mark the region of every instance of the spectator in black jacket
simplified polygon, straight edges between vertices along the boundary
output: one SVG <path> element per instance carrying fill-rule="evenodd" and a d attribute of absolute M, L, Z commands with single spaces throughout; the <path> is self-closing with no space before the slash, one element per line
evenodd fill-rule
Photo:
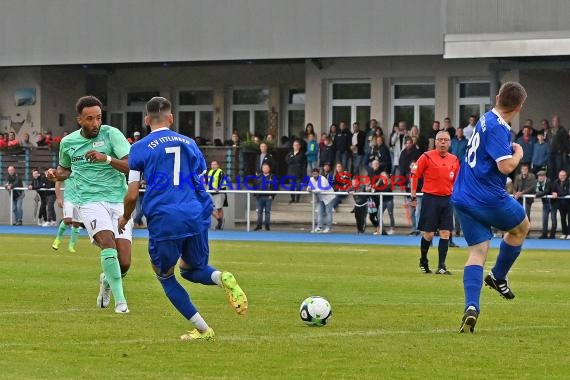
<path fill-rule="evenodd" d="M 360 126 L 359 122 L 353 122 L 353 131 L 351 139 L 351 144 L 350 148 L 352 153 L 352 165 L 353 163 L 352 174 L 355 175 L 359 175 L 361 170 L 364 165 L 365 149 L 366 133 L 360 130 Z"/>
<path fill-rule="evenodd" d="M 349 156 L 350 149 L 351 143 L 351 134 L 347 127 L 345 122 L 340 122 L 340 129 L 338 133 L 335 137 L 334 144 L 336 148 L 336 162 L 341 162 L 344 168 L 348 168 Z"/>
<path fill-rule="evenodd" d="M 35 190 L 40 201 L 39 209 L 38 214 L 34 213 L 34 220 L 37 216 L 37 221 L 38 225 L 42 225 L 43 222 L 47 222 L 48 222 L 46 204 L 47 206 L 46 199 L 47 194 L 45 190 L 47 180 L 43 174 L 37 169 L 32 170 L 32 181 L 28 188 L 30 190 Z M 41 222 L 39 221 L 44 220 Z"/>
<path fill-rule="evenodd" d="M 385 144 L 383 136 L 376 136 L 374 144 L 370 151 L 369 155 L 367 159 L 367 166 L 371 167 L 372 162 L 376 160 L 380 162 L 380 171 L 384 171 L 391 172 L 392 164 L 392 160 L 389 148 Z"/>
<path fill-rule="evenodd" d="M 547 178 L 545 170 L 541 170 L 537 172 L 536 193 L 536 198 L 542 198 L 542 233 L 538 239 L 548 239 L 548 221 L 550 216 L 552 229 L 550 235 L 551 238 L 554 238 L 557 226 L 557 217 L 555 209 L 553 210 L 551 206 L 551 198 L 543 198 L 551 194 L 551 183 L 549 178 Z"/>
<path fill-rule="evenodd" d="M 263 164 L 268 164 L 272 172 L 276 171 L 275 170 L 275 161 L 272 155 L 268 151 L 268 145 L 264 142 L 259 144 L 260 152 L 256 157 L 256 170 L 255 174 L 259 176 L 262 174 L 262 168 Z"/>
<path fill-rule="evenodd" d="M 257 225 L 254 231 L 258 231 L 262 229 L 263 215 L 265 212 L 265 230 L 270 231 L 270 218 L 272 201 L 275 197 L 274 193 L 269 194 L 256 194 L 257 212 Z M 270 191 L 276 190 L 276 183 L 274 183 L 274 177 L 271 171 L 271 166 L 267 163 L 262 164 L 262 171 L 257 180 L 257 190 Z"/>
<path fill-rule="evenodd" d="M 299 140 L 295 140 L 292 145 L 292 151 L 286 157 L 287 171 L 287 175 L 290 176 L 290 184 L 291 190 L 299 190 L 299 186 L 305 176 L 307 163 L 305 154 L 301 150 L 301 144 Z M 291 194 L 291 199 L 288 203 L 298 203 L 300 199 L 300 194 Z"/>
<path fill-rule="evenodd" d="M 570 184 L 565 170 L 561 170 L 558 175 L 558 179 L 553 182 L 551 190 L 553 208 L 554 208 L 560 212 L 560 216 L 562 227 L 562 234 L 559 239 L 566 239 L 570 238 L 568 227 L 569 227 L 569 222 L 568 218 L 569 214 L 569 207 L 570 199 L 561 199 L 564 197 L 570 195 Z"/>
<path fill-rule="evenodd" d="M 26 193 L 22 190 L 15 190 L 14 188 L 22 187 L 23 185 L 21 178 L 17 174 L 14 166 L 10 166 L 7 168 L 8 174 L 7 181 L 5 184 L 6 190 L 11 194 L 13 203 L 12 204 L 12 210 L 14 217 L 13 225 L 22 226 L 23 213 L 22 204 Z"/>
<path fill-rule="evenodd" d="M 324 164 L 328 162 L 330 164 L 334 163 L 335 159 L 335 153 L 333 145 L 331 140 L 329 136 L 327 136 L 324 140 L 324 144 L 322 148 L 320 149 L 319 154 L 319 166 L 323 168 Z"/>
<path fill-rule="evenodd" d="M 569 151 L 569 138 L 567 130 L 562 126 L 560 124 L 560 118 L 557 116 L 553 116 L 552 121 L 550 147 L 550 160 L 548 170 L 549 176 L 552 182 L 556 180 L 559 172 L 566 168 L 567 159 L 567 155 Z"/>

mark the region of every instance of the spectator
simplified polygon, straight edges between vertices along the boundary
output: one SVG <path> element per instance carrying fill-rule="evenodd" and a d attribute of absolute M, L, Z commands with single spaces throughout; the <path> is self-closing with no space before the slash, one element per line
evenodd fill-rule
<path fill-rule="evenodd" d="M 9 135 L 8 133 L 3 133 L 5 134 L 0 135 L 0 148 L 4 148 L 8 147 Z"/>
<path fill-rule="evenodd" d="M 254 134 L 252 138 L 253 143 L 259 146 L 259 145 L 261 142 L 261 140 L 259 136 L 255 134 Z"/>
<path fill-rule="evenodd" d="M 298 186 L 301 182 L 304 177 L 306 170 L 307 163 L 305 155 L 301 151 L 301 144 L 299 140 L 295 140 L 292 145 L 292 150 L 286 157 L 287 170 L 287 174 L 290 178 L 290 184 L 292 190 L 298 190 Z M 298 203 L 300 199 L 300 194 L 291 194 L 291 198 L 288 204 L 294 203 Z"/>
<path fill-rule="evenodd" d="M 452 138 L 451 147 L 450 152 L 458 158 L 459 162 L 462 162 L 467 148 L 468 141 L 465 137 L 463 132 L 463 128 L 460 127 L 456 129 L 455 138 Z"/>
<path fill-rule="evenodd" d="M 375 136 L 375 144 L 370 153 L 367 159 L 367 166 L 371 167 L 371 165 L 374 160 L 378 160 L 380 164 L 380 171 L 385 171 L 390 172 L 392 169 L 392 160 L 389 148 L 385 145 L 383 136 Z"/>
<path fill-rule="evenodd" d="M 47 131 L 44 138 L 46 146 L 50 146 L 52 145 L 54 141 L 51 131 Z"/>
<path fill-rule="evenodd" d="M 334 140 L 333 145 L 335 145 L 336 151 L 336 162 L 341 162 L 344 168 L 348 168 L 349 156 L 351 141 L 351 136 L 350 132 L 347 127 L 345 122 L 340 122 L 340 129 Z"/>
<path fill-rule="evenodd" d="M 552 137 L 550 143 L 550 157 L 549 170 L 548 174 L 552 182 L 556 181 L 561 170 L 565 169 L 566 165 L 566 156 L 569 150 L 569 141 L 568 134 L 565 128 L 560 125 L 560 117 L 555 115 L 552 119 Z"/>
<path fill-rule="evenodd" d="M 319 148 L 317 143 L 315 139 L 315 133 L 309 133 L 307 143 L 306 155 L 307 165 L 307 175 L 311 174 L 313 169 L 318 167 L 318 160 Z"/>
<path fill-rule="evenodd" d="M 536 136 L 537 140 L 533 147 L 532 161 L 531 164 L 532 168 L 532 172 L 536 174 L 539 171 L 544 170 L 546 171 L 550 155 L 550 145 L 545 142 L 545 138 L 544 131 L 538 131 Z"/>
<path fill-rule="evenodd" d="M 570 186 L 567 176 L 566 170 L 559 170 L 558 178 L 552 185 L 551 191 L 553 208 L 559 211 L 562 227 L 562 234 L 559 239 L 570 239 L 569 234 L 570 234 L 568 229 L 569 225 L 568 217 L 569 215 L 569 205 L 570 199 L 563 199 L 570 194 L 569 188 Z"/>
<path fill-rule="evenodd" d="M 241 143 L 239 133 L 238 135 L 237 131 L 234 131 L 232 134 L 231 139 L 232 143 L 232 147 L 239 147 Z"/>
<path fill-rule="evenodd" d="M 477 121 L 477 117 L 476 115 L 472 115 L 469 117 L 469 121 L 467 126 L 463 129 L 464 137 L 468 140 L 470 139 L 474 131 L 475 125 Z"/>
<path fill-rule="evenodd" d="M 353 125 L 353 131 L 351 141 L 352 162 L 353 166 L 352 172 L 354 175 L 358 175 L 362 168 L 364 159 L 365 149 L 366 136 L 365 132 L 361 131 L 359 122 L 355 122 Z"/>
<path fill-rule="evenodd" d="M 357 231 L 358 234 L 365 233 L 366 223 L 366 216 L 368 213 L 368 195 L 364 194 L 353 194 L 354 204 L 354 209 L 353 209 L 355 216 Z M 366 191 L 366 188 L 364 184 L 360 183 L 355 179 L 353 179 L 351 188 L 349 190 L 350 193 L 361 193 Z"/>
<path fill-rule="evenodd" d="M 522 205 L 524 204 L 526 214 L 530 221 L 530 211 L 534 198 L 526 198 L 523 203 L 523 195 L 528 194 L 535 194 L 536 188 L 536 178 L 534 174 L 529 172 L 529 164 L 522 164 L 520 174 L 516 176 L 514 181 L 513 188 L 513 194 L 515 199 Z"/>
<path fill-rule="evenodd" d="M 7 146 L 10 147 L 14 148 L 20 146 L 20 142 L 16 137 L 15 133 L 13 131 L 9 133 L 9 136 Z"/>
<path fill-rule="evenodd" d="M 275 165 L 275 161 L 272 155 L 268 151 L 268 147 L 267 143 L 262 142 L 259 146 L 260 152 L 256 157 L 256 165 L 255 174 L 258 176 L 262 175 L 262 167 L 264 164 L 268 164 L 270 169 L 274 172 Z"/>
<path fill-rule="evenodd" d="M 390 146 L 392 149 L 393 154 L 392 163 L 392 169 L 391 174 L 396 175 L 394 174 L 399 174 L 398 167 L 400 154 L 405 144 L 405 139 L 407 136 L 407 123 L 404 121 L 400 121 L 398 124 L 398 130 L 392 133 L 390 142 Z"/>
<path fill-rule="evenodd" d="M 46 199 L 46 203 L 47 221 L 42 224 L 43 227 L 52 226 L 57 226 L 55 208 L 56 197 L 55 188 L 55 182 L 46 179 L 45 184 Z M 44 177 L 47 177 L 48 169 L 44 170 Z"/>
<path fill-rule="evenodd" d="M 321 174 L 322 176 L 326 177 L 330 185 L 333 186 L 333 177 L 332 168 L 330 162 L 325 162 L 322 167 Z"/>
<path fill-rule="evenodd" d="M 549 143 L 551 138 L 551 132 L 549 122 L 547 119 L 542 119 L 544 120 L 541 120 L 539 129 L 537 130 L 536 131 L 536 136 L 538 136 L 538 133 L 543 132 L 544 136 L 546 142 Z"/>
<path fill-rule="evenodd" d="M 270 218 L 272 201 L 275 197 L 275 194 L 256 194 L 257 212 L 257 225 L 254 231 L 258 231 L 262 229 L 263 218 L 263 214 L 265 214 L 265 230 L 270 232 Z M 273 175 L 271 172 L 271 168 L 270 163 L 266 162 L 262 164 L 261 173 L 258 177 L 257 182 L 257 188 L 264 191 L 272 191 L 276 190 L 276 185 L 274 181 Z"/>
<path fill-rule="evenodd" d="M 45 138 L 41 132 L 39 132 L 36 136 L 36 144 L 38 147 L 42 147 L 47 146 L 47 144 Z"/>
<path fill-rule="evenodd" d="M 274 142 L 274 138 L 273 134 L 269 133 L 266 136 L 265 141 L 269 143 L 273 143 Z M 273 168 L 272 169 L 273 171 Z"/>
<path fill-rule="evenodd" d="M 420 133 L 419 129 L 417 125 L 413 125 L 410 130 L 409 133 L 409 137 L 418 139 L 420 135 Z"/>
<path fill-rule="evenodd" d="M 368 155 L 371 148 L 374 142 L 374 136 L 378 133 L 380 133 L 380 135 L 384 135 L 382 130 L 378 124 L 378 121 L 375 119 L 371 119 L 369 125 L 369 129 L 367 133 L 366 132 L 365 147 L 365 155 Z"/>
<path fill-rule="evenodd" d="M 334 191 L 339 191 L 349 183 L 351 178 L 350 173 L 347 172 L 341 162 L 337 162 L 335 167 L 335 171 L 333 175 L 333 187 Z M 333 209 L 337 209 L 338 205 L 348 196 L 345 194 L 338 195 L 337 193 L 334 203 Z"/>
<path fill-rule="evenodd" d="M 367 138 L 365 150 L 365 154 L 368 158 L 372 150 L 376 145 L 376 138 L 380 136 L 384 139 L 384 136 L 381 128 L 380 127 L 376 127 L 376 129 L 371 131 L 374 132 Z"/>
<path fill-rule="evenodd" d="M 37 169 L 32 170 L 32 181 L 28 188 L 30 190 L 36 190 L 36 196 L 40 201 L 38 213 L 34 212 L 34 218 L 39 226 L 43 225 L 43 223 L 48 223 L 47 210 L 47 205 L 46 200 L 47 194 L 45 190 L 46 186 L 47 180 L 43 174 Z"/>
<path fill-rule="evenodd" d="M 322 150 L 325 145 L 325 140 L 328 135 L 327 133 L 322 133 L 318 144 L 319 150 L 320 151 Z"/>
<path fill-rule="evenodd" d="M 526 119 L 523 125 L 523 128 L 519 129 L 518 134 L 517 132 L 516 139 L 517 139 L 523 136 L 524 132 L 524 128 L 528 127 L 531 131 L 531 135 L 534 137 L 536 136 L 535 133 L 535 131 L 533 127 L 533 120 L 529 118 L 527 119 Z"/>
<path fill-rule="evenodd" d="M 333 221 L 333 210 L 335 197 L 334 191 L 327 178 L 323 176 L 321 176 L 318 168 L 314 168 L 312 171 L 309 185 L 306 190 L 308 191 L 316 193 L 315 199 L 317 204 L 316 205 L 318 217 L 317 226 L 313 232 L 318 233 L 330 233 Z"/>
<path fill-rule="evenodd" d="M 369 207 L 369 217 L 370 221 L 376 229 L 373 235 L 392 235 L 394 232 L 395 223 L 394 216 L 394 207 L 393 196 L 389 195 L 385 195 L 382 199 L 382 210 L 379 210 L 380 202 L 380 196 L 372 196 L 370 197 L 374 204 L 373 211 L 376 211 L 371 213 Z M 369 174 L 371 181 L 370 191 L 373 193 L 378 192 L 390 193 L 392 190 L 389 175 L 386 171 L 380 171 L 380 162 L 376 160 L 371 163 L 372 165 Z M 387 209 L 390 221 L 390 228 L 386 231 L 384 222 L 382 231 L 380 227 L 380 220 Z"/>
<path fill-rule="evenodd" d="M 319 160 L 320 166 L 324 166 L 325 163 L 329 163 L 329 165 L 333 163 L 335 159 L 335 154 L 332 142 L 330 137 L 326 135 L 325 139 L 325 143 L 322 149 L 320 149 L 319 154 Z"/>
<path fill-rule="evenodd" d="M 11 194 L 12 200 L 12 210 L 14 217 L 13 225 L 22 226 L 23 213 L 22 204 L 26 193 L 22 190 L 17 190 L 14 188 L 21 188 L 23 185 L 21 178 L 17 174 L 14 166 L 9 166 L 7 169 L 8 174 L 7 181 L 5 184 L 6 190 Z"/>
<path fill-rule="evenodd" d="M 551 198 L 543 198 L 551 194 L 551 186 L 550 179 L 546 177 L 546 170 L 541 170 L 537 172 L 536 194 L 536 198 L 542 198 L 542 233 L 538 239 L 548 239 L 548 221 L 550 216 L 551 221 L 551 225 L 552 229 L 550 234 L 550 238 L 554 238 L 557 226 L 557 216 L 555 210 L 553 211 L 551 205 Z"/>
<path fill-rule="evenodd" d="M 131 144 L 133 144 L 140 140 L 141 138 L 141 133 L 139 131 L 135 131 L 133 134 L 132 138 L 130 138 L 128 139 Z"/>
<path fill-rule="evenodd" d="M 434 120 L 432 124 L 432 130 L 430 131 L 428 146 L 428 151 L 431 150 L 435 149 L 435 146 L 436 136 L 439 132 L 441 130 L 440 123 L 438 120 Z"/>
<path fill-rule="evenodd" d="M 535 139 L 532 135 L 533 130 L 531 126 L 525 125 L 523 129 L 522 134 L 516 141 L 521 147 L 523 150 L 523 157 L 521 160 L 520 164 L 526 164 L 530 166 L 531 162 L 532 164 L 533 148 L 535 143 Z"/>
<path fill-rule="evenodd" d="M 307 123 L 304 132 L 304 136 L 303 134 L 304 139 L 308 139 L 310 134 L 315 134 L 314 127 L 312 123 Z"/>
<path fill-rule="evenodd" d="M 30 141 L 30 136 L 28 133 L 24 133 L 20 142 L 20 146 L 23 148 L 28 148 L 36 146 Z"/>
<path fill-rule="evenodd" d="M 446 131 L 450 134 L 450 138 L 453 140 L 455 136 L 456 132 L 456 130 L 451 124 L 451 120 L 449 117 L 445 117 L 443 121 L 443 126 L 441 130 L 445 130 Z"/>
<path fill-rule="evenodd" d="M 220 190 L 226 190 L 226 186 L 223 185 L 224 181 L 225 175 L 223 171 L 220 167 L 218 161 L 214 160 L 211 163 L 211 170 L 207 174 L 208 186 L 209 190 L 213 190 L 215 192 L 212 195 L 214 205 L 214 209 L 213 216 L 217 221 L 216 230 L 222 230 L 224 221 L 223 207 L 227 207 L 227 195 L 224 193 L 219 193 Z"/>

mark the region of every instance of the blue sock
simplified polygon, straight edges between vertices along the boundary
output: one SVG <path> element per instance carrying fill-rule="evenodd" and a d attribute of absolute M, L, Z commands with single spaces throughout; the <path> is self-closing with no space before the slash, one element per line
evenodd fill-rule
<path fill-rule="evenodd" d="M 470 306 L 474 306 L 478 313 L 480 310 L 480 297 L 483 280 L 483 267 L 478 265 L 470 265 L 464 267 L 464 278 L 463 278 L 465 298 L 465 310 Z"/>
<path fill-rule="evenodd" d="M 216 269 L 208 265 L 207 265 L 199 269 L 180 269 L 180 273 L 182 277 L 189 281 L 206 285 L 215 285 L 211 277 L 212 274 Z"/>
<path fill-rule="evenodd" d="M 512 246 L 508 244 L 503 240 L 501 243 L 499 253 L 497 257 L 495 265 L 492 269 L 492 272 L 495 278 L 499 280 L 504 280 L 512 266 L 520 254 L 522 246 Z"/>
<path fill-rule="evenodd" d="M 171 302 L 176 308 L 185 318 L 189 320 L 193 315 L 197 313 L 197 310 L 194 305 L 193 305 L 187 292 L 180 284 L 176 279 L 177 278 L 173 275 L 167 278 L 158 278 L 163 288 L 165 293 Z"/>

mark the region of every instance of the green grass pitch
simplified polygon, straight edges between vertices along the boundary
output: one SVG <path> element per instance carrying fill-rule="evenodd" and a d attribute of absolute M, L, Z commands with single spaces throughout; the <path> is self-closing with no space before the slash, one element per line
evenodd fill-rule
<path fill-rule="evenodd" d="M 570 372 L 570 253 L 562 251 L 524 251 L 509 278 L 517 299 L 507 302 L 486 287 L 482 292 L 482 310 L 475 334 L 458 334 L 463 305 L 462 270 L 466 249 L 451 249 L 447 263 L 453 277 L 419 274 L 417 249 L 379 246 L 229 242 L 212 242 L 211 263 L 218 268 L 233 271 L 248 295 L 251 305 L 247 318 L 237 316 L 229 306 L 221 289 L 182 282 L 199 310 L 216 332 L 216 342 L 181 342 L 178 337 L 191 327 L 169 303 L 150 269 L 145 240 L 136 240 L 133 249 L 133 264 L 124 285 L 131 312 L 127 315 L 116 315 L 112 309 L 100 310 L 95 308 L 100 268 L 98 253 L 82 236 L 76 254 L 68 254 L 63 243 L 58 254 L 51 251 L 51 238 L 2 235 L 0 241 L 0 379 L 311 379 L 430 379 L 434 378 L 567 379 Z M 322 295 L 332 303 L 333 315 L 329 325 L 320 328 L 304 326 L 298 315 L 299 304 L 309 295 Z M 495 250 L 490 253 L 488 265 L 495 260 Z M 430 257 L 435 263 L 436 249 L 432 248 Z"/>

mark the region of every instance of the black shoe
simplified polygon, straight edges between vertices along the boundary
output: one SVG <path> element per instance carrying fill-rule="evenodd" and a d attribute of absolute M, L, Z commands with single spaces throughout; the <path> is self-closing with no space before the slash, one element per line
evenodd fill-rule
<path fill-rule="evenodd" d="M 429 268 L 428 261 L 422 261 L 420 258 L 420 261 L 419 266 L 421 271 L 425 274 L 429 274 L 433 273 Z"/>
<path fill-rule="evenodd" d="M 456 248 L 461 247 L 455 243 L 451 240 L 449 242 L 449 247 L 453 247 Z"/>
<path fill-rule="evenodd" d="M 290 204 L 291 204 L 295 202 L 294 200 L 291 200 L 287 203 Z"/>
<path fill-rule="evenodd" d="M 549 239 L 555 239 L 555 236 L 551 234 L 548 238 Z"/>
<path fill-rule="evenodd" d="M 259 225 L 257 225 L 255 229 L 254 230 L 254 231 L 258 231 L 262 229 L 263 228 Z"/>
<path fill-rule="evenodd" d="M 513 299 L 516 297 L 510 289 L 508 284 L 508 280 L 500 280 L 496 279 L 491 270 L 484 280 L 485 284 L 491 288 L 495 289 L 501 296 L 507 299 Z"/>
<path fill-rule="evenodd" d="M 543 234 L 539 236 L 538 239 L 548 239 L 547 235 L 545 234 Z"/>
<path fill-rule="evenodd" d="M 455 236 L 460 237 L 461 235 L 461 231 L 455 231 Z"/>
<path fill-rule="evenodd" d="M 435 273 L 435 274 L 446 275 L 451 275 L 452 273 L 445 268 L 447 267 L 440 267 L 442 268 L 438 268 L 438 269 Z"/>
<path fill-rule="evenodd" d="M 266 231 L 270 231 L 270 226 L 268 225 L 266 225 L 265 228 Z"/>
<path fill-rule="evenodd" d="M 466 332 L 474 333 L 474 329 L 477 321 L 478 316 L 478 312 L 476 311 L 475 307 L 471 306 L 469 306 L 465 312 L 464 316 L 463 317 L 459 333 L 468 333 Z"/>

